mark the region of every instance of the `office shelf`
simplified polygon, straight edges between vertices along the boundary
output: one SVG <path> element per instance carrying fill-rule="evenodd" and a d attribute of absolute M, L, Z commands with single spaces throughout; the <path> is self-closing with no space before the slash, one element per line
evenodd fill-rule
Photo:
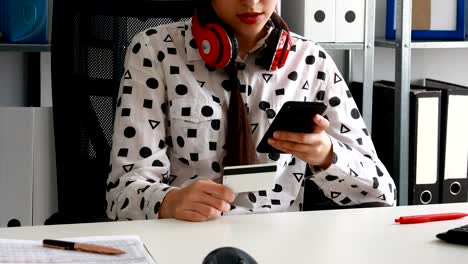
<path fill-rule="evenodd" d="M 322 42 L 317 44 L 326 49 L 331 50 L 363 50 L 364 48 L 364 44 L 362 43 L 338 43 L 326 42 Z"/>
<path fill-rule="evenodd" d="M 41 106 L 40 101 L 40 85 L 41 79 L 40 72 L 41 62 L 40 54 L 43 52 L 50 52 L 51 48 L 51 44 L 20 44 L 0 43 L 0 52 L 18 52 L 25 53 L 26 61 L 26 66 L 25 73 L 27 77 L 27 91 L 28 95 L 26 104 L 29 106 Z"/>
<path fill-rule="evenodd" d="M 353 51 L 363 51 L 363 76 L 362 117 L 370 133 L 371 133 L 372 123 L 372 104 L 373 92 L 374 70 L 374 57 L 375 25 L 376 0 L 361 0 L 365 3 L 364 36 L 364 42 L 358 43 L 346 43 L 324 42 L 317 43 L 323 48 L 329 50 L 344 50 L 347 54 L 346 59 L 347 57 L 346 69 L 342 72 L 344 79 L 350 83 L 352 77 Z M 288 0 L 288 4 L 283 4 L 281 14 L 288 22 L 290 26 L 295 25 L 300 28 L 306 23 L 305 19 L 311 19 L 297 14 L 298 10 L 304 10 L 304 2 L 309 0 Z M 299 32 L 296 32 L 302 34 L 305 32 Z"/>
<path fill-rule="evenodd" d="M 410 44 L 410 48 L 413 49 L 458 49 L 456 48 L 463 49 L 468 49 L 468 40 L 465 40 L 461 41 L 411 41 Z M 394 40 L 381 39 L 376 39 L 375 44 L 376 47 L 391 48 L 397 48 L 396 43 Z"/>
<path fill-rule="evenodd" d="M 375 46 L 379 47 L 395 49 L 395 85 L 396 91 L 395 96 L 394 143 L 395 147 L 394 156 L 394 168 L 388 168 L 389 170 L 393 169 L 393 176 L 398 185 L 398 205 L 408 205 L 408 188 L 409 184 L 408 171 L 410 166 L 409 161 L 409 104 L 411 73 L 411 51 L 417 49 L 464 49 L 468 48 L 468 40 L 456 41 L 412 41 L 411 37 L 412 7 L 412 0 L 396 0 L 396 40 L 378 39 L 375 42 Z"/>
<path fill-rule="evenodd" d="M 0 51 L 17 52 L 49 52 L 51 48 L 51 44 L 13 44 L 1 43 L 0 46 Z"/>

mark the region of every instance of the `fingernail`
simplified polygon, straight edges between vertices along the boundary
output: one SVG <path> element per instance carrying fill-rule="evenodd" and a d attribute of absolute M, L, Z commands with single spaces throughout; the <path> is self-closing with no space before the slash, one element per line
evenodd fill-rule
<path fill-rule="evenodd" d="M 274 132 L 273 135 L 274 138 L 278 138 L 280 136 L 279 133 L 280 132 Z"/>
<path fill-rule="evenodd" d="M 274 139 L 270 138 L 269 140 L 268 138 L 268 143 L 270 144 L 274 144 L 276 141 Z"/>
<path fill-rule="evenodd" d="M 230 204 L 226 203 L 225 206 L 224 210 L 225 209 L 224 211 L 230 211 L 230 207 L 231 208 Z"/>

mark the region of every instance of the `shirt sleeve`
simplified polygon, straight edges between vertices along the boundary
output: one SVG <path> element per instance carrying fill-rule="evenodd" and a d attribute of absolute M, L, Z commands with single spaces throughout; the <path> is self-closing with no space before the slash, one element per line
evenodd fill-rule
<path fill-rule="evenodd" d="M 329 58 L 326 67 L 326 83 L 319 96 L 328 107 L 324 115 L 330 122 L 330 126 L 326 131 L 331 138 L 333 151 L 333 163 L 328 169 L 322 170 L 317 167 L 311 166 L 312 175 L 311 179 L 322 189 L 325 195 L 339 205 L 354 205 L 364 203 L 377 202 L 395 206 L 396 190 L 393 180 L 385 167 L 378 157 L 369 133 L 348 87 L 338 70 L 334 62 Z"/>
<path fill-rule="evenodd" d="M 158 218 L 159 209 L 165 196 L 173 187 L 169 187 L 169 170 L 170 166 L 167 154 L 166 135 L 166 97 L 164 71 L 162 65 L 155 57 L 157 50 L 150 44 L 156 40 L 143 32 L 136 35 L 127 49 L 124 66 L 124 74 L 121 80 L 115 116 L 113 140 L 111 155 L 111 170 L 107 182 L 106 194 L 107 204 L 106 212 L 109 218 L 123 220 Z"/>

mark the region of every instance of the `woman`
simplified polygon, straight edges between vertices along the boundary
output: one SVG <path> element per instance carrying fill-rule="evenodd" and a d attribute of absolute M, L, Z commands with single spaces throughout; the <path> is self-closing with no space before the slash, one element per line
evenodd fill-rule
<path fill-rule="evenodd" d="M 286 25 L 274 12 L 277 0 L 200 0 L 196 3 L 196 13 L 190 22 L 180 22 L 149 29 L 135 36 L 127 52 L 124 75 L 119 92 L 111 157 L 112 169 L 108 179 L 107 198 L 107 215 L 113 219 L 174 218 L 191 221 L 205 221 L 221 215 L 301 210 L 303 197 L 306 166 L 312 170 L 311 178 L 331 200 L 342 206 L 371 202 L 393 205 L 395 200 L 395 188 L 392 179 L 378 158 L 371 139 L 347 87 L 332 60 L 325 51 L 314 43 L 288 31 Z M 328 105 L 323 117 L 317 114 L 313 120 L 317 127 L 309 133 L 296 133 L 277 131 L 268 143 L 287 154 L 269 154 L 255 153 L 256 146 L 283 104 L 288 101 L 319 101 Z M 276 187 L 272 190 L 234 194 L 230 189 L 217 182 L 222 176 L 222 166 L 258 163 L 268 163 L 277 161 Z"/>

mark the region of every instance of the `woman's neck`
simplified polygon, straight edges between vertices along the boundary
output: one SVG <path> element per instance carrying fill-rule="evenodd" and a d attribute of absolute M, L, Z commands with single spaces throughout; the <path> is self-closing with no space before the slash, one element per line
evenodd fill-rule
<path fill-rule="evenodd" d="M 267 32 L 268 34 L 268 30 L 267 28 L 263 28 L 261 32 L 254 36 L 242 35 L 236 35 L 236 37 L 238 41 L 239 48 L 239 52 L 238 54 L 240 58 L 245 58 L 245 57 L 250 50 L 255 47 L 259 40 L 266 36 Z"/>

